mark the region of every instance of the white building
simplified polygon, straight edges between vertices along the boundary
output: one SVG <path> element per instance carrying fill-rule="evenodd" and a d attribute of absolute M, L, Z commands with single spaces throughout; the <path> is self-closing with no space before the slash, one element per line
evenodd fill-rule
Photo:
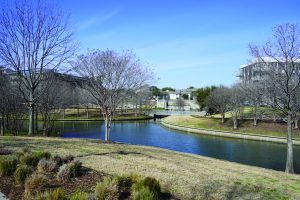
<path fill-rule="evenodd" d="M 240 66 L 239 74 L 236 76 L 238 76 L 241 83 L 248 83 L 250 82 L 262 80 L 263 78 L 266 74 L 266 70 L 271 67 L 275 70 L 279 71 L 279 61 L 272 58 L 266 57 L 262 59 L 255 58 L 257 59 L 253 59 L 250 63 L 243 65 Z M 300 60 L 296 60 L 295 62 L 297 68 L 300 73 Z"/>

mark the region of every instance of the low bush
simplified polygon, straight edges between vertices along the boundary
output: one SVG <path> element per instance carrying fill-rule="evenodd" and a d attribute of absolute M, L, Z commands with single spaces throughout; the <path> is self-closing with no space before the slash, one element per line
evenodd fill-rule
<path fill-rule="evenodd" d="M 55 155 L 53 158 L 53 159 L 56 163 L 57 164 L 57 168 L 59 168 L 62 164 L 63 166 L 64 162 L 62 158 L 58 155 Z"/>
<path fill-rule="evenodd" d="M 57 179 L 62 182 L 65 182 L 69 180 L 70 178 L 70 174 L 69 169 L 67 164 L 63 164 L 59 169 L 57 175 Z"/>
<path fill-rule="evenodd" d="M 159 198 L 156 195 L 147 188 L 146 187 L 142 187 L 138 190 L 133 190 L 132 192 L 131 199 L 134 200 L 156 200 Z"/>
<path fill-rule="evenodd" d="M 67 199 L 63 190 L 64 189 L 58 188 L 56 188 L 56 189 L 44 192 L 41 192 L 37 194 L 34 198 L 36 200 L 67 200 Z"/>
<path fill-rule="evenodd" d="M 27 153 L 22 156 L 21 157 L 20 159 L 21 163 L 35 167 L 36 167 L 40 159 L 44 158 L 49 159 L 51 156 L 52 155 L 48 152 L 35 152 L 31 153 Z"/>
<path fill-rule="evenodd" d="M 45 176 L 41 174 L 35 173 L 26 179 L 25 184 L 25 191 L 24 198 L 27 199 L 31 199 L 37 195 L 39 193 L 44 192 L 48 184 L 47 185 L 47 180 Z"/>
<path fill-rule="evenodd" d="M 68 164 L 67 164 L 70 175 L 70 177 L 75 177 L 79 175 L 80 175 L 81 171 L 82 164 L 81 162 L 77 160 L 78 161 L 73 161 Z"/>
<path fill-rule="evenodd" d="M 129 189 L 132 185 L 133 181 L 131 176 L 128 176 L 125 175 L 121 176 L 115 176 L 115 178 L 117 182 L 119 190 L 120 191 L 122 191 L 124 188 L 129 187 Z"/>
<path fill-rule="evenodd" d="M 47 172 L 52 172 L 56 170 L 57 165 L 55 161 L 53 160 L 48 160 L 44 158 L 40 159 L 42 160 L 39 160 L 37 167 L 38 172 L 44 173 Z"/>
<path fill-rule="evenodd" d="M 62 156 L 61 158 L 64 164 L 67 163 L 68 163 L 74 160 L 74 156 L 69 154 L 69 155 Z"/>
<path fill-rule="evenodd" d="M 143 185 L 146 187 L 157 196 L 161 193 L 161 187 L 159 181 L 154 178 L 150 177 L 146 177 L 143 181 Z"/>
<path fill-rule="evenodd" d="M 15 157 L 9 156 L 1 156 L 0 159 L 0 176 L 6 176 L 4 175 L 8 176 L 12 175 L 16 168 L 18 161 Z"/>
<path fill-rule="evenodd" d="M 77 190 L 72 196 L 71 194 L 70 200 L 87 200 L 89 196 L 87 193 L 82 192 L 79 190 Z"/>
<path fill-rule="evenodd" d="M 102 182 L 97 183 L 95 190 L 95 194 L 98 199 L 101 200 L 107 200 L 107 199 L 111 200 L 118 199 L 119 195 L 118 184 L 117 180 L 115 178 L 105 177 Z"/>
<path fill-rule="evenodd" d="M 19 183 L 21 183 L 25 181 L 27 177 L 28 177 L 32 174 L 33 170 L 32 167 L 22 164 L 19 164 L 16 169 L 14 173 L 14 177 L 16 182 Z"/>
<path fill-rule="evenodd" d="M 148 199 L 149 200 L 153 200 L 158 199 L 161 192 L 161 189 L 159 181 L 154 178 L 148 177 L 143 180 L 139 180 L 133 183 L 132 187 L 131 188 L 132 196 L 131 194 L 132 199 L 139 200 L 144 200 Z"/>
<path fill-rule="evenodd" d="M 1 148 L 0 148 L 0 155 L 6 155 L 14 153 L 10 150 Z"/>

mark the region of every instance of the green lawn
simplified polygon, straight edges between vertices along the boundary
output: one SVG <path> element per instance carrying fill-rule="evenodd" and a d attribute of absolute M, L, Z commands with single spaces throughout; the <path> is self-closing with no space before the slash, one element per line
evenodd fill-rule
<path fill-rule="evenodd" d="M 82 162 L 84 166 L 92 168 L 108 174 L 121 174 L 138 173 L 144 176 L 151 176 L 157 178 L 162 184 L 164 190 L 169 191 L 177 197 L 181 199 L 300 199 L 300 175 L 291 175 L 281 172 L 224 161 L 201 156 L 183 153 L 151 147 L 122 144 L 108 144 L 95 140 L 47 138 L 31 137 L 0 137 L 0 145 L 7 149 L 19 151 L 24 147 L 28 147 L 34 150 L 42 150 L 49 151 L 53 154 L 73 154 Z"/>
<path fill-rule="evenodd" d="M 197 128 L 202 128 L 215 130 L 232 131 L 236 132 L 254 134 L 270 136 L 286 137 L 286 133 L 287 127 L 285 123 L 262 122 L 258 122 L 257 126 L 253 126 L 253 120 L 248 120 L 240 121 L 238 129 L 233 129 L 233 124 L 231 119 L 227 118 L 225 123 L 222 125 L 220 118 L 200 118 L 189 116 L 169 116 L 169 117 L 162 119 L 166 122 L 171 123 L 177 125 L 190 127 Z M 300 139 L 300 130 L 294 130 L 294 135 L 292 136 L 296 139 Z"/>

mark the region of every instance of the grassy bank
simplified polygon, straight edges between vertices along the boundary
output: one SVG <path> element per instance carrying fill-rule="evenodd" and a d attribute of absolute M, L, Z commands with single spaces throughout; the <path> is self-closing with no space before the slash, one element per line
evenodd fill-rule
<path fill-rule="evenodd" d="M 262 135 L 267 136 L 286 137 L 287 127 L 285 123 L 263 122 L 258 122 L 257 126 L 253 126 L 253 121 L 249 120 L 239 121 L 239 125 L 238 129 L 233 129 L 232 119 L 228 118 L 223 125 L 219 119 L 211 118 L 200 118 L 189 116 L 170 116 L 163 119 L 165 122 L 174 124 L 182 126 L 197 128 L 202 128 L 216 130 L 231 131 L 243 133 Z M 296 139 L 300 139 L 300 130 L 294 130 L 294 135 L 292 136 Z"/>
<path fill-rule="evenodd" d="M 160 180 L 165 190 L 169 190 L 173 194 L 182 199 L 277 199 L 300 199 L 300 175 L 289 175 L 281 172 L 243 165 L 190 154 L 186 154 L 162 149 L 142 146 L 121 144 L 107 144 L 94 140 L 70 139 L 27 137 L 0 137 L 0 144 L 5 148 L 13 150 L 19 150 L 24 147 L 29 147 L 35 150 L 43 150 L 52 152 L 52 154 L 71 154 L 75 155 L 82 161 L 84 166 L 109 174 L 128 174 L 132 172 L 140 174 L 144 176 L 151 176 Z"/>

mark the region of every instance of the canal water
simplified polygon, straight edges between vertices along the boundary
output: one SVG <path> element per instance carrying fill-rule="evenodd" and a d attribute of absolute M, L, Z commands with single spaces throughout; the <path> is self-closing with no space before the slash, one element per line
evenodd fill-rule
<path fill-rule="evenodd" d="M 234 162 L 277 170 L 284 171 L 285 167 L 286 153 L 286 145 L 273 143 L 220 137 L 189 133 L 174 130 L 163 127 L 157 122 L 150 120 L 149 121 L 115 122 L 112 124 L 111 131 L 111 140 L 114 141 L 158 147 L 183 152 L 191 153 Z M 104 123 L 99 121 L 95 122 L 70 122 L 64 121 L 66 122 L 57 122 L 56 127 L 60 132 L 62 137 L 69 138 L 85 138 L 104 139 Z M 300 146 L 294 146 L 294 165 L 296 173 L 300 173 Z"/>

